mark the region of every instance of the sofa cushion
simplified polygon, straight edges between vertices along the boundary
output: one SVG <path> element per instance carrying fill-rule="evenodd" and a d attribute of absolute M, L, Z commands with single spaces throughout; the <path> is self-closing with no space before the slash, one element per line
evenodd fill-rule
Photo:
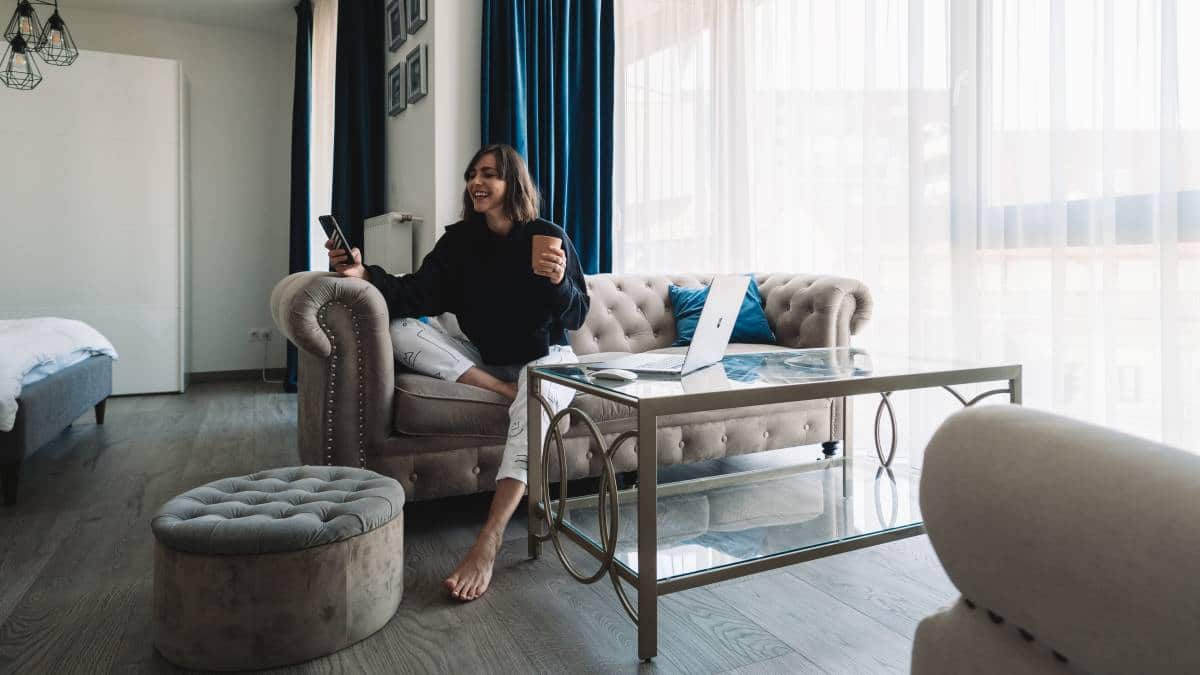
<path fill-rule="evenodd" d="M 413 373 L 397 373 L 393 412 L 393 427 L 395 432 L 408 436 L 470 437 L 503 441 L 507 437 L 509 404 L 501 395 L 473 386 L 451 382 Z M 631 422 L 634 418 L 634 410 L 627 406 L 587 394 L 579 394 L 573 403 L 604 429 L 615 423 Z M 586 426 L 576 425 L 575 435 L 587 434 Z M 451 441 L 438 446 L 456 447 L 462 444 Z M 564 421 L 564 432 L 569 426 L 569 419 Z"/>
<path fill-rule="evenodd" d="M 501 395 L 475 386 L 453 382 L 414 373 L 398 371 L 395 377 L 395 390 L 393 414 L 393 426 L 396 432 L 407 435 L 466 436 L 505 439 L 507 435 L 509 402 Z"/>
<path fill-rule="evenodd" d="M 776 340 L 763 309 L 762 300 L 756 284 L 750 282 L 735 320 L 735 324 L 730 338 L 730 343 L 774 344 Z M 701 315 L 708 298 L 710 287 L 706 286 L 699 289 L 682 288 L 671 284 L 669 294 L 676 325 L 677 336 L 672 346 L 687 346 L 692 342 Z"/>
<path fill-rule="evenodd" d="M 506 440 L 509 423 L 509 401 L 499 394 L 475 386 L 448 381 L 397 369 L 393 410 L 393 428 L 398 433 L 411 436 L 433 435 L 447 437 L 473 437 Z M 564 418 L 560 424 L 561 432 L 566 433 L 570 427 L 570 418 Z M 456 443 L 448 443 L 449 447 L 461 445 Z"/>

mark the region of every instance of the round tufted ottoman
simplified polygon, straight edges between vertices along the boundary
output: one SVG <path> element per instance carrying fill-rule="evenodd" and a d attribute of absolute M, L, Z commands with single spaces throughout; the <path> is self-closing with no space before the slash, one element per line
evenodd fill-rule
<path fill-rule="evenodd" d="M 183 667 L 202 670 L 262 669 L 295 663 L 337 651 L 371 635 L 387 623 L 399 607 L 403 586 L 403 488 L 397 481 L 366 470 L 345 467 L 307 466 L 272 470 L 208 483 L 168 501 L 151 522 L 156 541 L 154 581 L 155 646 L 165 658 Z"/>

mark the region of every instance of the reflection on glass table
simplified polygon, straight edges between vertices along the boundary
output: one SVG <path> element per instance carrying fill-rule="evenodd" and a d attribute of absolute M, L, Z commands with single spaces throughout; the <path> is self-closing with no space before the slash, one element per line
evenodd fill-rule
<path fill-rule="evenodd" d="M 663 469 L 657 493 L 657 578 L 661 580 L 910 526 L 921 522 L 917 499 L 918 472 L 896 464 L 890 471 L 871 462 L 856 462 L 849 498 L 844 499 L 841 467 L 815 468 L 801 471 L 765 472 L 749 476 L 708 476 L 700 480 L 689 478 L 672 482 Z M 619 501 L 620 523 L 630 525 L 619 530 L 615 561 L 633 572 L 637 572 L 636 488 L 621 491 Z M 596 503 L 593 497 L 571 498 L 564 513 L 564 525 L 599 545 Z M 782 457 L 796 449 L 772 451 Z"/>
<path fill-rule="evenodd" d="M 721 362 L 685 376 L 642 374 L 634 382 L 595 378 L 591 367 L 586 363 L 564 366 L 545 366 L 536 368 L 541 375 L 563 378 L 617 394 L 624 398 L 643 400 L 735 390 L 759 389 L 805 384 L 874 380 L 882 378 L 913 377 L 929 374 L 952 380 L 956 372 L 976 371 L 989 364 L 968 363 L 947 359 L 929 359 L 891 354 L 882 354 L 851 347 L 838 347 L 728 354 Z"/>

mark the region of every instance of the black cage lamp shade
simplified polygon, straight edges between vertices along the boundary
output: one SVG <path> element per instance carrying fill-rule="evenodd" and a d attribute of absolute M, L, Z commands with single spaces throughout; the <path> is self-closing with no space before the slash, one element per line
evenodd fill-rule
<path fill-rule="evenodd" d="M 29 0 L 20 0 L 8 24 L 4 34 L 5 39 L 11 43 L 15 38 L 19 37 L 23 39 L 26 47 L 32 51 L 39 49 L 44 38 L 42 26 L 35 10 Z"/>
<path fill-rule="evenodd" d="M 39 53 L 47 63 L 58 66 L 67 66 L 74 62 L 79 55 L 79 51 L 65 23 L 59 14 L 57 8 L 47 20 Z"/>
<path fill-rule="evenodd" d="M 30 50 L 22 37 L 18 36 L 12 39 L 0 62 L 0 81 L 10 88 L 22 90 L 30 90 L 37 86 L 42 80 L 42 76 Z"/>
<path fill-rule="evenodd" d="M 38 86 L 43 78 L 35 57 L 40 57 L 49 64 L 57 66 L 67 66 L 75 62 L 80 54 L 78 47 L 58 9 L 58 0 L 16 0 L 16 8 L 4 32 L 4 38 L 8 44 L 0 43 L 5 49 L 0 65 L 0 82 L 12 89 L 31 90 Z M 53 11 L 43 27 L 34 9 L 35 4 L 53 6 Z"/>

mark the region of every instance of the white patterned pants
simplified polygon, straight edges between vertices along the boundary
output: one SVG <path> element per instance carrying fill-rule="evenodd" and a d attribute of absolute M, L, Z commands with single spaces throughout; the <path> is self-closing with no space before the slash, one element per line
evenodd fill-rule
<path fill-rule="evenodd" d="M 498 474 L 497 480 L 508 478 L 527 483 L 528 454 L 527 415 L 527 365 L 575 364 L 578 360 L 570 346 L 551 346 L 547 355 L 524 366 L 493 366 L 484 363 L 476 347 L 466 338 L 449 334 L 441 329 L 414 319 L 395 319 L 389 324 L 395 358 L 402 365 L 416 372 L 455 383 L 470 367 L 477 367 L 505 382 L 518 382 L 517 396 L 509 408 L 509 431 Z M 576 390 L 565 386 L 542 381 L 541 393 L 556 413 L 568 406 L 573 399 Z M 543 410 L 541 429 L 544 436 L 549 426 L 549 416 Z"/>

